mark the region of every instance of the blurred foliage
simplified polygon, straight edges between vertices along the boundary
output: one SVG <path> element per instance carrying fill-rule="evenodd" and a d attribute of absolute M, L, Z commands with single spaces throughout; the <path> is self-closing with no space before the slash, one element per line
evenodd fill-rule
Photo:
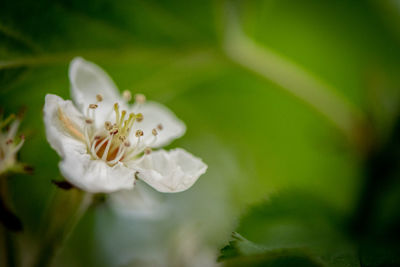
<path fill-rule="evenodd" d="M 252 207 L 242 216 L 237 231 L 241 234 L 233 233 L 234 240 L 222 250 L 221 260 L 229 259 L 226 266 L 241 266 L 236 262 L 247 261 L 246 266 L 297 266 L 344 266 L 359 266 L 359 261 L 356 249 L 346 237 L 343 220 L 330 206 L 320 199 L 309 194 L 304 194 L 297 192 L 283 192 L 270 199 Z"/>
<path fill-rule="evenodd" d="M 55 189 L 50 180 L 59 178 L 58 157 L 45 140 L 41 111 L 46 93 L 54 93 L 69 99 L 67 70 L 69 61 L 75 56 L 82 56 L 97 63 L 107 71 L 120 88 L 142 93 L 170 107 L 189 126 L 185 137 L 173 143 L 170 147 L 181 146 L 203 158 L 209 165 L 209 172 L 187 193 L 165 197 L 177 207 L 174 214 L 180 219 L 195 219 L 206 226 L 203 235 L 211 247 L 222 247 L 234 225 L 238 214 L 267 196 L 278 194 L 269 201 L 251 208 L 242 219 L 237 232 L 264 250 L 254 257 L 233 245 L 238 264 L 233 257 L 228 265 L 236 266 L 267 263 L 273 266 L 318 266 L 322 263 L 334 266 L 349 266 L 358 261 L 364 266 L 386 266 L 397 263 L 400 190 L 397 147 L 391 145 L 400 138 L 393 125 L 398 122 L 400 71 L 399 26 L 400 8 L 395 0 L 373 1 L 262 0 L 254 1 L 235 1 L 244 31 L 249 37 L 295 63 L 335 88 L 370 118 L 376 148 L 368 155 L 361 155 L 348 145 L 337 130 L 302 102 L 284 92 L 275 84 L 232 62 L 226 55 L 221 43 L 224 36 L 224 1 L 169 1 L 153 0 L 117 1 L 103 0 L 73 1 L 27 0 L 16 1 L 4 0 L 0 9 L 0 106 L 8 112 L 15 112 L 23 105 L 28 110 L 22 126 L 28 138 L 20 154 L 22 160 L 34 166 L 35 172 L 33 176 L 17 175 L 9 178 L 10 193 L 16 212 L 24 224 L 24 233 L 18 235 L 20 247 L 30 259 L 40 241 L 42 219 Z M 91 211 L 81 223 L 58 262 L 58 266 L 114 266 L 106 259 L 93 232 L 96 215 Z M 364 218 L 369 227 L 357 234 L 349 225 L 359 206 L 368 170 L 375 161 L 370 158 L 386 159 L 383 147 L 394 148 L 390 158 L 397 168 L 393 168 L 377 197 L 372 198 L 371 214 Z M 360 242 L 360 258 L 354 259 L 354 247 Z M 372 179 L 379 184 L 379 173 Z M 309 248 L 309 252 L 303 253 L 303 247 Z"/>

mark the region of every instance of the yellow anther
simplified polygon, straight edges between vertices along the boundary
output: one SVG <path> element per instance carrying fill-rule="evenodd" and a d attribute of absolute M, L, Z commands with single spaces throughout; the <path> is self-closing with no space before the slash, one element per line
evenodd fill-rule
<path fill-rule="evenodd" d="M 137 113 L 136 116 L 136 121 L 141 122 L 143 119 L 143 114 L 141 113 Z"/>
<path fill-rule="evenodd" d="M 132 98 L 131 92 L 128 90 L 124 90 L 122 94 L 122 95 L 125 100 L 129 102 Z"/>
<path fill-rule="evenodd" d="M 96 97 L 97 101 L 100 102 L 103 100 L 103 96 L 101 94 L 97 94 Z"/>
<path fill-rule="evenodd" d="M 143 131 L 139 129 L 139 130 L 136 131 L 135 136 L 138 137 L 143 136 L 144 135 Z"/>
<path fill-rule="evenodd" d="M 158 124 L 157 126 L 158 130 L 161 130 L 159 131 L 163 130 L 163 128 L 162 124 Z"/>
<path fill-rule="evenodd" d="M 89 104 L 89 108 L 91 109 L 95 109 L 99 107 L 98 106 L 97 104 Z"/>
<path fill-rule="evenodd" d="M 152 129 L 152 133 L 155 137 L 158 133 L 157 131 L 154 127 L 154 129 Z"/>
<path fill-rule="evenodd" d="M 146 99 L 145 95 L 141 94 L 136 94 L 135 97 L 135 102 L 137 102 L 139 104 L 143 104 L 146 100 Z"/>

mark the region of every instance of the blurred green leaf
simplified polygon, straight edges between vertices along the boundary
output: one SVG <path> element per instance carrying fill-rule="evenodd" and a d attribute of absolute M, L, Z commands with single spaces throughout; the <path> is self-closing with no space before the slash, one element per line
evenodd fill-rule
<path fill-rule="evenodd" d="M 227 266 L 239 266 L 235 261 L 255 264 L 245 266 L 257 266 L 262 263 L 268 266 L 278 266 L 282 264 L 294 264 L 298 261 L 299 266 L 359 266 L 359 261 L 355 247 L 348 239 L 344 230 L 344 217 L 323 201 L 316 197 L 312 197 L 312 193 L 303 194 L 296 192 L 281 193 L 262 203 L 251 207 L 241 218 L 237 231 L 241 234 L 233 233 L 234 240 L 226 247 L 222 249 L 220 260 L 229 259 Z"/>

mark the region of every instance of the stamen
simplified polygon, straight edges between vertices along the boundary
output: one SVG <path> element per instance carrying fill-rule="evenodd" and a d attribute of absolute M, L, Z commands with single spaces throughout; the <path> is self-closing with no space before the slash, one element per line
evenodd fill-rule
<path fill-rule="evenodd" d="M 159 131 L 163 130 L 163 125 L 162 124 L 158 124 L 157 126 L 158 130 L 161 130 Z"/>
<path fill-rule="evenodd" d="M 92 124 L 93 122 L 93 120 L 91 119 L 87 119 L 84 121 L 88 124 Z"/>
<path fill-rule="evenodd" d="M 105 123 L 105 129 L 108 131 L 110 131 L 112 128 L 113 127 L 111 122 L 107 121 Z"/>
<path fill-rule="evenodd" d="M 13 143 L 13 139 L 9 139 L 6 141 L 6 145 L 8 145 L 12 143 Z"/>
<path fill-rule="evenodd" d="M 88 131 L 88 127 L 89 129 L 88 125 L 85 125 L 84 128 L 84 134 L 87 147 L 90 147 L 90 140 Z"/>
<path fill-rule="evenodd" d="M 25 141 L 25 136 L 21 135 L 21 140 L 18 145 L 14 148 L 12 153 L 16 153 L 20 150 L 23 145 Z"/>
<path fill-rule="evenodd" d="M 139 104 L 143 104 L 146 100 L 146 99 L 145 95 L 141 94 L 136 94 L 135 97 L 135 102 L 137 102 Z"/>
<path fill-rule="evenodd" d="M 92 143 L 90 151 L 91 151 L 92 155 L 96 157 L 96 159 L 100 159 L 99 158 L 97 154 L 98 148 L 97 150 L 96 145 L 97 141 L 102 137 L 98 136 L 95 136 L 94 139 L 93 143 Z M 101 147 L 100 145 L 99 149 Z"/>
<path fill-rule="evenodd" d="M 121 127 L 127 112 L 125 111 L 127 110 L 123 110 L 121 113 L 121 117 L 119 123 L 117 121 L 118 127 Z"/>
<path fill-rule="evenodd" d="M 129 102 L 132 98 L 131 92 L 128 90 L 124 90 L 122 94 L 122 95 L 125 100 Z"/>
<path fill-rule="evenodd" d="M 126 132 L 130 132 L 129 131 L 133 124 L 135 119 L 135 115 L 134 113 L 130 113 L 129 116 L 128 120 L 126 121 L 125 122 L 124 129 Z"/>
<path fill-rule="evenodd" d="M 124 155 L 126 148 L 125 146 L 120 146 L 119 148 L 116 156 L 115 159 L 112 160 L 107 163 L 111 165 L 112 165 L 118 162 Z"/>
<path fill-rule="evenodd" d="M 152 130 L 152 134 L 155 136 L 157 136 L 158 133 L 156 129 L 154 127 Z"/>
<path fill-rule="evenodd" d="M 120 113 L 119 112 L 119 107 L 118 103 L 115 103 L 114 106 L 114 110 L 116 114 L 116 122 L 118 125 Z"/>
<path fill-rule="evenodd" d="M 91 109 L 95 109 L 99 107 L 98 106 L 97 104 L 89 104 L 89 108 Z"/>
<path fill-rule="evenodd" d="M 18 119 L 16 119 L 16 120 L 12 122 L 8 131 L 7 138 L 7 139 L 11 139 L 14 138 L 18 130 L 18 128 L 20 124 L 20 120 Z"/>
<path fill-rule="evenodd" d="M 152 150 L 150 147 L 146 147 L 144 150 L 144 154 L 147 155 L 151 154 Z"/>
<path fill-rule="evenodd" d="M 139 130 L 136 131 L 135 136 L 139 138 L 139 137 L 144 135 L 143 131 L 139 129 Z"/>
<path fill-rule="evenodd" d="M 107 136 L 109 137 L 103 139 L 97 146 L 96 144 L 95 150 L 95 154 L 97 154 L 100 149 L 104 144 L 105 142 L 110 141 L 111 141 L 111 136 Z M 96 143 L 95 141 L 94 143 Z"/>
<path fill-rule="evenodd" d="M 96 99 L 98 102 L 102 102 L 103 98 L 104 97 L 100 94 L 98 94 L 96 95 Z"/>
<path fill-rule="evenodd" d="M 10 114 L 7 118 L 7 119 L 4 120 L 0 125 L 0 129 L 2 128 L 12 121 L 15 117 L 15 116 L 14 114 Z"/>
<path fill-rule="evenodd" d="M 143 119 L 143 114 L 142 113 L 138 113 L 137 115 L 136 113 L 136 121 L 141 122 Z"/>
<path fill-rule="evenodd" d="M 102 160 L 106 161 L 106 160 L 108 156 L 109 151 L 111 146 L 112 140 L 112 136 L 111 138 L 107 144 L 104 153 L 103 151 Z"/>

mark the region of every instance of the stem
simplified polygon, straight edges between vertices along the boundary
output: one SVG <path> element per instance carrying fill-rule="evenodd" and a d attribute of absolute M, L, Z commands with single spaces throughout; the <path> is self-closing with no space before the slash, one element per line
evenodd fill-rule
<path fill-rule="evenodd" d="M 345 135 L 350 141 L 355 143 L 359 142 L 360 137 L 357 128 L 367 125 L 366 120 L 362 112 L 349 102 L 346 98 L 342 96 L 332 87 L 326 84 L 309 72 L 293 62 L 279 55 L 267 47 L 259 45 L 242 33 L 235 10 L 232 6 L 226 5 L 226 20 L 224 48 L 226 54 L 229 58 L 243 67 L 256 73 L 266 79 L 275 83 L 282 89 L 301 100 L 322 115 Z"/>
<path fill-rule="evenodd" d="M 67 192 L 61 192 L 68 195 L 66 197 L 74 198 L 73 194 L 80 193 L 77 203 L 71 203 L 74 204 L 78 204 L 71 207 L 66 207 L 62 204 L 73 202 L 75 201 L 61 201 L 54 211 L 50 214 L 51 220 L 55 221 L 52 226 L 52 221 L 49 222 L 49 226 L 48 235 L 43 244 L 33 265 L 39 267 L 51 266 L 52 262 L 62 250 L 64 246 L 79 222 L 88 209 L 92 202 L 92 194 L 86 192 L 82 195 L 80 191 L 74 189 Z M 72 214 L 69 218 L 65 218 L 68 214 Z"/>
<path fill-rule="evenodd" d="M 18 237 L 12 232 L 17 232 L 22 230 L 22 224 L 19 218 L 12 212 L 9 198 L 8 194 L 7 177 L 6 175 L 0 175 L 0 232 L 3 236 L 1 241 L 3 246 L 4 252 L 0 254 L 1 258 L 4 260 L 0 261 L 4 266 L 10 266 L 10 267 L 18 265 L 18 253 L 15 240 Z"/>

